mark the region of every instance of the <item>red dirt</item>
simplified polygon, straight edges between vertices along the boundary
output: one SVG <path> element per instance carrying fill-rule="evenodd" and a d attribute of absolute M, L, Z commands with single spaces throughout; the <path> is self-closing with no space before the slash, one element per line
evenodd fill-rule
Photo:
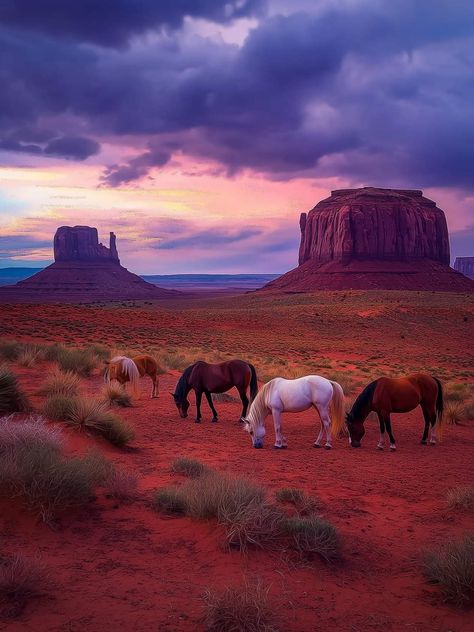
<path fill-rule="evenodd" d="M 0 622 L 11 630 L 109 630 L 119 626 L 126 630 L 203 630 L 202 590 L 239 584 L 245 576 L 258 576 L 270 587 L 270 598 L 284 630 L 299 632 L 317 630 L 351 632 L 378 630 L 433 632 L 472 630 L 469 614 L 442 603 L 439 588 L 428 584 L 422 574 L 421 560 L 423 548 L 440 545 L 472 529 L 472 518 L 466 513 L 446 509 L 446 490 L 473 480 L 474 429 L 468 425 L 448 427 L 443 442 L 435 447 L 419 445 L 422 426 L 421 411 L 394 417 L 393 426 L 399 449 L 397 453 L 375 451 L 378 434 L 375 422 L 369 422 L 362 449 L 353 450 L 340 438 L 331 452 L 311 448 L 317 429 L 314 412 L 284 416 L 288 451 L 272 451 L 273 431 L 270 419 L 265 450 L 254 450 L 237 421 L 241 404 L 217 402 L 221 422 L 211 425 L 207 403 L 203 403 L 204 420 L 201 426 L 179 418 L 168 391 L 173 390 L 180 372 L 173 370 L 160 378 L 160 399 L 148 400 L 150 383 L 141 379 L 141 396 L 135 407 L 117 412 L 135 426 L 137 436 L 131 451 L 114 449 L 101 440 L 66 429 L 70 451 L 77 454 L 97 445 L 114 463 L 139 474 L 141 498 L 131 504 L 115 503 L 101 491 L 88 508 L 63 516 L 55 532 L 2 500 L 0 526 L 3 552 L 40 556 L 56 583 L 46 596 L 31 601 L 17 620 Z M 252 551 L 245 555 L 224 551 L 222 532 L 217 524 L 161 516 L 149 508 L 151 490 L 183 479 L 170 472 L 170 463 L 178 456 L 194 457 L 217 469 L 244 474 L 267 487 L 270 496 L 281 487 L 294 486 L 323 501 L 323 515 L 340 530 L 344 549 L 343 561 L 333 566 L 316 560 L 303 566 L 288 554 Z M 129 309 L 34 307 L 21 317 L 17 306 L 1 312 L 0 326 L 16 326 L 17 336 L 41 341 L 49 329 L 49 339 L 66 338 L 65 315 L 70 314 L 70 337 L 112 344 L 113 316 L 126 328 L 119 335 L 133 341 L 125 323 L 139 327 L 142 344 L 153 325 L 153 343 L 162 337 L 182 346 L 187 335 L 180 330 L 185 322 L 197 325 L 188 334 L 192 345 L 203 332 L 213 332 L 226 348 L 255 348 L 255 353 L 292 358 L 301 356 L 298 340 L 306 326 L 306 346 L 315 334 L 303 304 L 289 304 L 289 311 L 298 309 L 301 319 L 292 331 L 285 306 L 280 314 L 273 305 L 260 304 L 275 315 L 270 331 L 282 333 L 286 324 L 286 339 L 268 336 L 269 320 L 247 312 L 245 323 L 260 330 L 264 338 L 238 330 L 238 323 L 221 315 L 222 304 L 195 305 L 176 313 L 151 309 L 140 314 Z M 414 364 L 428 352 L 435 363 L 438 354 L 451 353 L 448 364 L 456 366 L 455 357 L 468 359 L 469 322 L 457 325 L 443 344 L 437 323 L 448 332 L 444 319 L 421 299 L 418 311 L 407 303 L 396 328 L 388 299 L 382 318 L 389 321 L 395 334 L 390 341 L 382 340 L 376 327 L 368 344 L 366 322 L 380 317 L 376 300 L 367 301 L 365 310 L 352 298 L 353 329 L 339 329 L 330 341 L 313 340 L 334 358 L 343 357 L 346 347 L 354 358 L 367 358 L 374 348 L 391 350 L 379 363 L 390 366 L 392 348 Z M 44 363 L 30 369 L 12 365 L 36 407 L 42 399 L 33 394 L 51 366 Z M 460 313 L 473 314 L 468 299 L 452 299 L 451 314 L 457 324 Z M 398 326 L 409 318 L 418 335 L 400 340 Z M 90 393 L 97 393 L 103 386 L 98 375 L 83 381 Z M 324 298 L 310 307 L 326 318 Z M 26 332 L 28 316 L 36 332 Z M 343 305 L 337 304 L 338 318 L 343 312 Z"/>

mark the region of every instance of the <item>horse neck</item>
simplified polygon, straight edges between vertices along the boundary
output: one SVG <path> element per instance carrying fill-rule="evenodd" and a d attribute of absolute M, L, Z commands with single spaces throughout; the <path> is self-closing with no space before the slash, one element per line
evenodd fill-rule
<path fill-rule="evenodd" d="M 248 417 L 252 425 L 255 426 L 264 424 L 267 408 L 267 404 L 266 404 L 268 392 L 270 388 L 267 382 L 260 390 L 253 401 L 249 410 Z"/>
<path fill-rule="evenodd" d="M 185 399 L 189 393 L 192 387 L 189 383 L 188 379 L 191 372 L 194 366 L 193 364 L 184 371 L 177 384 L 175 393 L 179 399 Z"/>

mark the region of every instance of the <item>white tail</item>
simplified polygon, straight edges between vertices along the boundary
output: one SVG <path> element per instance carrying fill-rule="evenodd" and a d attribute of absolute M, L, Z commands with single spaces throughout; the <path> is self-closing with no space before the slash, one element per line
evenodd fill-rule
<path fill-rule="evenodd" d="M 344 405 L 344 393 L 340 384 L 331 380 L 333 388 L 333 396 L 330 403 L 330 411 L 332 424 L 330 429 L 335 439 L 344 425 L 345 414 Z"/>

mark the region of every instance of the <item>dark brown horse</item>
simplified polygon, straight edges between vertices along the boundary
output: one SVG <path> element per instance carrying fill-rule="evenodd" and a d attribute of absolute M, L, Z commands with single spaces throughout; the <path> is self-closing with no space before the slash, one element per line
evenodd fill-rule
<path fill-rule="evenodd" d="M 382 377 L 368 384 L 355 401 L 350 412 L 346 416 L 346 421 L 352 447 L 360 447 L 361 440 L 365 433 L 364 422 L 370 412 L 374 411 L 378 417 L 380 425 L 380 438 L 377 448 L 383 449 L 385 428 L 390 440 L 390 449 L 395 451 L 396 447 L 395 439 L 392 433 L 390 414 L 408 412 L 420 405 L 423 412 L 425 425 L 421 443 L 426 445 L 430 426 L 431 430 L 429 441 L 433 446 L 436 442 L 436 429 L 443 426 L 443 395 L 442 386 L 438 379 L 426 374 L 417 373 L 399 378 L 390 378 Z"/>
<path fill-rule="evenodd" d="M 109 383 L 116 380 L 123 386 L 128 382 L 130 382 L 133 394 L 138 396 L 138 378 L 148 375 L 152 381 L 151 399 L 159 396 L 159 386 L 157 374 L 158 372 L 158 365 L 154 358 L 148 355 L 140 355 L 132 358 L 121 356 L 117 356 L 106 362 L 106 369 L 104 375 L 105 380 Z"/>
<path fill-rule="evenodd" d="M 258 388 L 256 372 L 253 365 L 240 360 L 236 359 L 216 364 L 199 361 L 185 369 L 172 395 L 181 417 L 186 419 L 190 403 L 186 397 L 192 388 L 195 392 L 197 409 L 196 422 L 201 422 L 201 400 L 204 393 L 213 414 L 212 422 L 217 422 L 218 416 L 212 400 L 212 393 L 223 393 L 235 386 L 239 393 L 243 407 L 240 421 L 246 416 L 249 403 L 247 392 L 249 385 L 251 401 L 255 398 Z"/>

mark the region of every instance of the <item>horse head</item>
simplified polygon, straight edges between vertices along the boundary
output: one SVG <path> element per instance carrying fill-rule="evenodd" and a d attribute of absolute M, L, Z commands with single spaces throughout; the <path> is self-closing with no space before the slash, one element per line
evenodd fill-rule
<path fill-rule="evenodd" d="M 362 421 L 355 419 L 355 418 L 351 411 L 346 414 L 346 423 L 349 433 L 349 442 L 352 447 L 357 448 L 361 446 L 361 441 L 365 433 L 364 425 Z"/>
<path fill-rule="evenodd" d="M 243 425 L 244 431 L 248 432 L 251 437 L 253 447 L 257 449 L 263 448 L 263 441 L 266 433 L 265 428 L 263 424 L 255 426 L 249 418 L 243 418 L 244 427 Z"/>
<path fill-rule="evenodd" d="M 190 404 L 186 397 L 181 398 L 175 393 L 169 393 L 173 398 L 181 418 L 186 418 L 188 415 L 188 411 Z"/>

